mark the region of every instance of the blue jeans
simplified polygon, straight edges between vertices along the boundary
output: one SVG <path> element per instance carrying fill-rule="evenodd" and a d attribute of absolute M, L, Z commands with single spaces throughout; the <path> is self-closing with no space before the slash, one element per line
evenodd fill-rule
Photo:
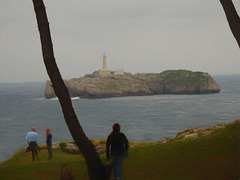
<path fill-rule="evenodd" d="M 49 154 L 49 159 L 52 159 L 52 151 L 51 146 L 47 145 L 47 149 Z"/>
<path fill-rule="evenodd" d="M 123 155 L 119 155 L 117 156 L 113 156 L 113 163 L 114 161 L 113 168 L 113 172 L 114 180 L 120 180 L 121 178 L 121 172 L 122 172 L 121 168 L 123 159 Z"/>

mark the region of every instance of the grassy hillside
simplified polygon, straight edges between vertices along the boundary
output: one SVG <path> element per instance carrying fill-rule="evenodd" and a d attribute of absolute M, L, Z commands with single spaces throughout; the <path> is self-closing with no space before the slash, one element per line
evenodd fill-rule
<path fill-rule="evenodd" d="M 164 142 L 140 143 L 129 149 L 129 157 L 124 160 L 123 167 L 123 180 L 157 180 L 161 179 L 168 180 L 201 180 L 205 179 L 214 180 L 212 179 L 220 180 L 224 179 L 229 180 L 236 180 L 240 178 L 240 153 L 239 149 L 240 135 L 240 121 L 236 121 L 225 126 L 225 128 L 215 130 L 212 134 L 205 136 L 200 135 L 199 137 L 194 139 L 188 138 L 178 138 L 170 139 Z M 88 179 L 87 172 L 83 157 L 78 154 L 70 154 L 63 152 L 59 149 L 53 149 L 53 155 L 54 155 L 52 160 L 47 160 L 47 152 L 45 148 L 39 153 L 40 162 L 32 162 L 31 157 L 31 153 L 24 153 L 24 149 L 20 149 L 12 158 L 0 164 L 0 179 L 7 180 L 24 180 L 28 179 L 41 180 L 60 180 L 60 167 L 65 164 L 70 164 L 74 179 Z M 102 160 L 107 164 L 107 159 L 105 158 L 105 154 L 101 154 Z"/>

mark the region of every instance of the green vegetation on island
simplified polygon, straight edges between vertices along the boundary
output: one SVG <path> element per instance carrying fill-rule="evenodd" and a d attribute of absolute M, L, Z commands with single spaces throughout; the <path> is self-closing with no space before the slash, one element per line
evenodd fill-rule
<path fill-rule="evenodd" d="M 130 143 L 129 155 L 123 163 L 123 172 L 122 177 L 126 180 L 157 180 L 161 179 L 168 180 L 176 179 L 181 180 L 191 179 L 198 180 L 207 179 L 211 180 L 232 179 L 240 179 L 240 173 L 239 169 L 240 163 L 240 151 L 239 146 L 240 138 L 240 120 L 227 124 L 220 124 L 211 127 L 185 130 L 178 133 L 176 137 L 171 139 L 167 139 L 164 141 L 152 142 Z M 63 148 L 53 149 L 53 159 L 48 161 L 48 154 L 46 149 L 42 148 L 39 154 L 40 162 L 32 162 L 31 153 L 25 153 L 23 149 L 18 150 L 10 159 L 4 162 L 0 163 L 0 179 L 9 180 L 23 180 L 28 179 L 43 180 L 60 180 L 60 167 L 67 165 L 71 165 L 71 173 L 75 179 L 87 180 L 88 176 L 85 161 L 81 154 L 73 154 L 62 151 L 66 144 L 62 142 Z M 104 163 L 108 163 L 105 153 L 101 153 L 100 157 Z M 101 145 L 105 145 L 105 140 L 94 142 L 95 146 Z"/>

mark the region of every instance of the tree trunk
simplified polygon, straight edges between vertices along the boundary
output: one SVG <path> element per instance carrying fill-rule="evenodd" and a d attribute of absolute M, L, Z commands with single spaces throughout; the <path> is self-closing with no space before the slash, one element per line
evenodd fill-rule
<path fill-rule="evenodd" d="M 221 3 L 223 8 L 228 22 L 233 35 L 235 38 L 237 42 L 239 47 L 240 47 L 240 19 L 235 8 L 233 3 L 232 0 L 220 0 Z"/>
<path fill-rule="evenodd" d="M 74 110 L 72 104 L 68 90 L 62 78 L 56 63 L 55 61 L 52 42 L 51 38 L 49 25 L 46 13 L 44 4 L 42 0 L 33 0 L 34 10 L 35 10 L 40 37 L 42 48 L 42 52 L 43 58 L 46 68 L 48 74 L 52 83 L 55 93 L 59 100 L 66 123 L 71 134 L 74 140 L 85 158 L 88 169 L 89 176 L 91 180 L 104 180 L 108 179 L 106 172 L 106 167 L 102 163 L 96 150 L 93 144 L 89 140 L 85 134 L 78 120 Z"/>

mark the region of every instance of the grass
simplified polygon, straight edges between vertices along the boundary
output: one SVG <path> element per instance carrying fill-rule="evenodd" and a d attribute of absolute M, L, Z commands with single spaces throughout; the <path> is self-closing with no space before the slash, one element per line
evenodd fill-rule
<path fill-rule="evenodd" d="M 173 139 L 169 139 L 166 143 L 160 142 L 140 143 L 129 150 L 129 157 L 124 160 L 123 165 L 123 172 L 122 176 L 124 180 L 177 180 L 215 180 L 236 180 L 240 178 L 240 156 L 239 152 L 240 132 L 240 121 L 235 121 L 224 128 L 216 130 L 213 134 L 206 136 L 202 136 L 196 139 L 181 139 L 177 138 Z M 40 155 L 39 153 L 40 162 L 32 162 L 31 157 L 31 153 L 25 153 L 24 149 L 20 149 L 12 158 L 0 164 L 0 179 L 7 180 L 20 180 L 31 179 L 38 180 L 42 179 L 47 180 L 60 180 L 60 167 L 65 164 L 70 164 L 72 173 L 75 179 L 79 179 L 83 180 L 88 179 L 87 171 L 84 159 L 80 154 L 70 154 L 63 152 L 59 149 L 53 149 L 53 160 L 47 160 L 48 155 L 46 149 L 41 150 Z M 100 156 L 104 163 L 108 162 L 104 154 L 101 154 Z M 105 140 L 100 143 L 104 144 Z"/>

